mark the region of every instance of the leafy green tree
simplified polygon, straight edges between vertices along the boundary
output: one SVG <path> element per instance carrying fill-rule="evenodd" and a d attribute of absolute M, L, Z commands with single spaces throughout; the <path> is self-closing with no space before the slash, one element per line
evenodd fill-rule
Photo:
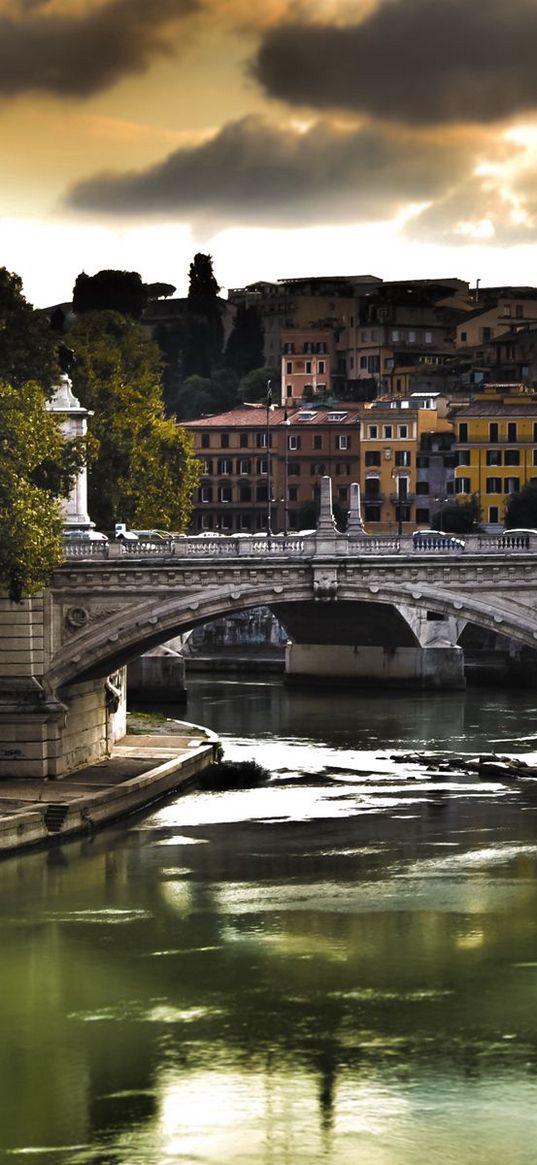
<path fill-rule="evenodd" d="M 0 380 L 18 388 L 28 381 L 32 380 L 42 385 L 49 395 L 59 372 L 56 357 L 57 337 L 51 332 L 48 318 L 41 313 L 37 313 L 23 296 L 21 277 L 0 267 Z"/>
<path fill-rule="evenodd" d="M 240 379 L 239 391 L 241 400 L 253 403 L 266 400 L 267 394 L 267 386 L 270 380 L 273 403 L 280 400 L 280 373 L 278 369 L 270 367 L 258 367 L 249 372 Z"/>
<path fill-rule="evenodd" d="M 73 310 L 78 315 L 93 311 L 115 311 L 139 320 L 147 303 L 148 289 L 137 272 L 114 270 L 102 270 L 92 276 L 82 273 L 78 275 L 73 291 Z"/>
<path fill-rule="evenodd" d="M 517 493 L 509 494 L 505 515 L 505 529 L 511 529 L 521 528 L 528 529 L 537 529 L 537 482 L 530 481 Z"/>
<path fill-rule="evenodd" d="M 243 377 L 248 373 L 262 366 L 264 351 L 264 331 L 259 313 L 254 306 L 246 306 L 241 304 L 238 308 L 233 328 L 227 342 L 225 352 L 225 365 L 235 370 L 239 377 Z"/>
<path fill-rule="evenodd" d="M 58 496 L 68 496 L 74 475 L 79 471 L 85 454 L 83 442 L 66 443 L 53 416 L 46 408 L 46 397 L 42 388 L 33 380 L 19 386 L 0 382 L 0 584 L 7 589 L 11 599 L 18 602 L 24 594 L 30 594 L 46 585 L 54 568 L 62 561 L 62 516 Z"/>
<path fill-rule="evenodd" d="M 448 533 L 457 534 L 473 533 L 479 529 L 480 517 L 481 512 L 478 498 L 474 495 L 469 502 L 462 503 L 454 501 L 443 504 L 439 510 L 431 514 L 431 528 Z"/>
<path fill-rule="evenodd" d="M 98 453 L 90 464 L 88 483 L 89 512 L 100 528 L 109 529 L 119 520 L 135 525 L 182 529 L 187 525 L 200 467 L 194 455 L 189 436 L 164 415 L 160 383 L 161 356 L 157 345 L 147 339 L 141 327 L 129 317 L 110 312 L 87 313 L 78 319 L 69 337 L 77 358 L 73 371 L 74 389 L 81 402 L 95 413 L 90 427 L 98 442 Z"/>
<path fill-rule="evenodd" d="M 177 393 L 176 402 L 176 410 L 179 420 L 196 419 L 205 415 L 218 413 L 227 411 L 235 407 L 239 402 L 239 389 L 237 377 L 232 369 L 219 369 L 210 377 L 203 377 L 194 375 L 186 379 Z"/>
<path fill-rule="evenodd" d="M 183 342 L 183 376 L 188 377 L 194 374 L 209 377 L 213 370 L 221 364 L 223 341 L 223 327 L 220 304 L 218 298 L 219 286 L 214 275 L 211 255 L 197 253 L 190 267 L 189 278 L 188 307 Z"/>

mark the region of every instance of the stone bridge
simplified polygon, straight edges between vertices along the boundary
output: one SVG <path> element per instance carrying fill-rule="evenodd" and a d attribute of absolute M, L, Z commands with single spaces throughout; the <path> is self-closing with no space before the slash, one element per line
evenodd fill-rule
<path fill-rule="evenodd" d="M 49 590 L 17 606 L 0 599 L 0 776 L 58 777 L 107 753 L 113 740 L 124 732 L 121 693 L 123 666 L 152 647 L 213 618 L 264 604 L 271 606 L 298 641 L 294 671 L 307 670 L 307 651 L 328 646 L 333 673 L 375 675 L 389 663 L 392 681 L 400 683 L 417 676 L 442 679 L 442 652 L 452 652 L 445 676 L 448 687 L 458 635 L 468 621 L 537 648 L 537 536 L 471 536 L 462 544 L 449 536 L 373 537 L 362 532 L 357 493 L 353 494 L 348 533 L 339 535 L 332 521 L 330 479 L 323 479 L 321 514 L 316 532 L 293 536 L 178 538 L 161 544 L 72 542 Z M 352 655 L 359 672 L 337 662 L 337 647 Z M 381 664 L 367 652 L 382 652 Z M 393 663 L 396 650 L 404 654 Z M 404 651 L 413 653 L 410 665 Z"/>

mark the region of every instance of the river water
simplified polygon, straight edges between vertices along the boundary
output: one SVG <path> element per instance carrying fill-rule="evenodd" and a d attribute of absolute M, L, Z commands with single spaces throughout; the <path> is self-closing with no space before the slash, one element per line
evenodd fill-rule
<path fill-rule="evenodd" d="M 399 764 L 391 758 L 421 748 L 457 753 L 486 751 L 537 756 L 537 693 L 481 690 L 429 696 L 287 691 L 279 680 L 247 683 L 192 679 L 186 717 L 221 733 L 228 758 L 256 757 L 274 773 L 270 786 L 253 791 L 184 796 L 91 839 L 1 862 L 0 1160 L 55 1165 L 406 1165 L 535 1165 L 537 1128 L 537 792 L 457 776 L 435 777 L 410 762 Z"/>

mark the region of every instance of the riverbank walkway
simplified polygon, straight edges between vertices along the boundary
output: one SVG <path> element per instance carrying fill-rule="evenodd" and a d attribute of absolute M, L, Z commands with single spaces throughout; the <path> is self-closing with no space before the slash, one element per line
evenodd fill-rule
<path fill-rule="evenodd" d="M 36 779 L 3 779 L 0 783 L 0 857 L 30 846 L 49 844 L 95 830 L 130 813 L 147 806 L 184 785 L 218 758 L 220 746 L 217 737 L 208 730 L 185 724 L 184 731 L 173 735 L 126 735 L 114 748 L 110 757 L 98 763 L 82 767 L 61 781 Z"/>

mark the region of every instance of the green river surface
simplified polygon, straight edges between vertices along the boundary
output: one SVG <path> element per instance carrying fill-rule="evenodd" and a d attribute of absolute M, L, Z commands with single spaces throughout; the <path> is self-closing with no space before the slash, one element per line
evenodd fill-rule
<path fill-rule="evenodd" d="M 463 774 L 434 778 L 420 764 L 396 763 L 391 756 L 425 748 L 459 754 L 493 750 L 537 760 L 537 693 L 479 689 L 435 695 L 286 690 L 279 678 L 246 682 L 192 678 L 188 706 L 177 714 L 218 731 L 228 759 L 256 758 L 274 774 L 268 787 L 224 794 L 190 793 L 86 840 L 1 861 L 0 1161 L 52 1165 L 310 1165 L 535 1165 L 537 1158 L 537 787 L 480 782 Z"/>

